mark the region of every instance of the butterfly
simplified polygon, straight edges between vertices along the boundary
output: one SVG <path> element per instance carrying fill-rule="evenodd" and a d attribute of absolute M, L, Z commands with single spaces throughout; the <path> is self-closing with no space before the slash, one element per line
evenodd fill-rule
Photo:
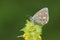
<path fill-rule="evenodd" d="M 44 25 L 48 23 L 49 19 L 48 8 L 46 7 L 44 8 L 43 8 L 37 12 L 31 17 L 30 18 L 31 21 L 35 23 Z"/>

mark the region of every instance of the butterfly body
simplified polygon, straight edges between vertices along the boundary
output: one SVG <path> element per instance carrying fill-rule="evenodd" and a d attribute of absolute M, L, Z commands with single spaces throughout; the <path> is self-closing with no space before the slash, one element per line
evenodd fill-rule
<path fill-rule="evenodd" d="M 31 21 L 35 23 L 44 25 L 48 23 L 49 17 L 48 12 L 48 8 L 44 8 L 40 10 L 34 15 L 34 16 L 30 18 Z"/>

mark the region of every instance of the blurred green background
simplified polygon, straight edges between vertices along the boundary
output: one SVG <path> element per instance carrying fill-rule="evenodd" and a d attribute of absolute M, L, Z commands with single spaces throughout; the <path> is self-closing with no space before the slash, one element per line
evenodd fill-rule
<path fill-rule="evenodd" d="M 49 8 L 49 16 L 50 20 L 49 18 L 49 23 L 47 24 L 43 27 L 43 31 L 42 40 L 60 40 L 60 0 L 0 0 L 0 40 L 25 40 L 22 38 L 17 38 L 17 36 L 23 34 L 23 32 L 18 31 L 25 26 L 26 20 L 26 19 L 30 19 L 28 18 L 33 15 L 39 10 L 42 8 L 47 7 Z"/>

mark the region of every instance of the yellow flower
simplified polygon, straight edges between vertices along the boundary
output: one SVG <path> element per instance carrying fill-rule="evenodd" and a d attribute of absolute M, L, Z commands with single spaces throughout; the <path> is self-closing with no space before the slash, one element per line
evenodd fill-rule
<path fill-rule="evenodd" d="M 24 28 L 21 30 L 24 31 L 24 32 L 23 38 L 26 40 L 41 40 L 41 36 L 40 36 L 42 32 L 42 26 L 37 24 L 35 24 L 32 22 L 28 20 L 27 19 L 27 23 L 26 23 Z"/>
<path fill-rule="evenodd" d="M 41 40 L 41 36 L 38 36 L 38 40 Z"/>
<path fill-rule="evenodd" d="M 25 40 L 28 40 L 28 36 L 29 35 L 25 34 L 23 36 Z"/>
<path fill-rule="evenodd" d="M 29 36 L 26 34 L 24 34 L 23 37 L 25 40 L 29 40 Z M 41 40 L 41 36 L 39 35 L 37 39 L 37 40 Z"/>

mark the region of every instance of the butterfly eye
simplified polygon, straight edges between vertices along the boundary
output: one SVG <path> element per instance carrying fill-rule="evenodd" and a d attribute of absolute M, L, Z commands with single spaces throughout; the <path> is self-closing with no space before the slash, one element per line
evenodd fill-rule
<path fill-rule="evenodd" d="M 44 25 L 48 23 L 49 17 L 48 12 L 48 8 L 44 8 L 40 10 L 32 17 L 33 23 L 35 19 L 35 23 L 36 23 Z"/>

